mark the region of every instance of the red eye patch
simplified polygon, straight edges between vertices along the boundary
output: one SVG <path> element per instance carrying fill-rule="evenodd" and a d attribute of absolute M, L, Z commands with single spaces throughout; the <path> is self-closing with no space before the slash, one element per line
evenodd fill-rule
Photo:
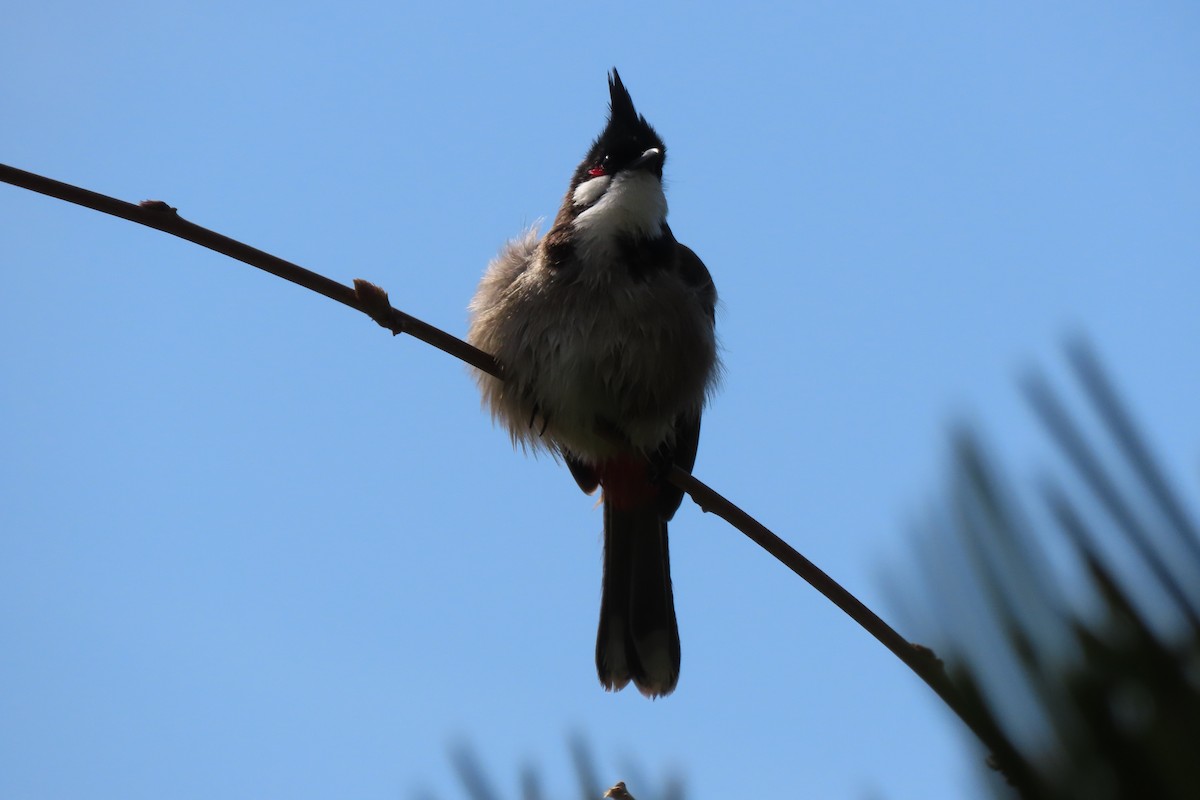
<path fill-rule="evenodd" d="M 605 175 L 606 173 L 605 169 L 601 166 L 597 166 L 588 170 L 588 174 L 591 176 L 596 177 Z"/>

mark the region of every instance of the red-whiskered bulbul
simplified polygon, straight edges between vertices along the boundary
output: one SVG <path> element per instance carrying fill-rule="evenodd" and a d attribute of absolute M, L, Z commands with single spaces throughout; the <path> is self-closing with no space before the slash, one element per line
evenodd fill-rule
<path fill-rule="evenodd" d="M 553 226 L 540 240 L 535 228 L 507 244 L 489 265 L 471 304 L 470 342 L 498 359 L 504 370 L 504 381 L 478 373 L 484 400 L 519 445 L 534 450 L 545 449 L 564 460 L 577 483 L 587 493 L 603 489 L 604 567 L 596 658 L 600 681 L 607 690 L 619 690 L 632 680 L 642 694 L 653 697 L 669 694 L 676 686 L 680 664 L 680 647 L 669 569 L 667 524 L 681 503 L 683 492 L 661 478 L 672 464 L 690 471 L 696 458 L 702 410 L 719 371 L 715 333 L 716 292 L 707 268 L 689 248 L 676 241 L 666 221 L 667 207 L 661 178 L 667 149 L 642 115 L 638 115 L 615 68 L 609 76 L 610 112 L 606 126 L 575 171 Z"/>

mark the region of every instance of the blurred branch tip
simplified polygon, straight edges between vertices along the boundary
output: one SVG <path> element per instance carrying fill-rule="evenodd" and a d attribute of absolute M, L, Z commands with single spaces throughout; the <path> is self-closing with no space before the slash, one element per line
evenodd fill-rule
<path fill-rule="evenodd" d="M 1027 487 L 1005 475 L 977 432 L 961 427 L 952 436 L 950 485 L 924 529 L 920 547 L 923 596 L 914 598 L 935 628 L 928 633 L 945 662 L 969 723 L 991 751 L 988 760 L 1023 798 L 1196 798 L 1200 780 L 1200 543 L 1195 524 L 1090 348 L 1079 339 L 1068 345 L 1068 363 L 1082 393 L 1082 410 L 1075 412 L 1039 373 L 1023 382 L 1029 402 L 1064 465 Z"/>
<path fill-rule="evenodd" d="M 621 780 L 602 794 L 602 785 L 599 780 L 592 751 L 579 735 L 568 736 L 567 744 L 575 774 L 577 791 L 576 796 L 584 800 L 597 800 L 602 797 L 616 800 L 635 800 Z M 451 763 L 469 800 L 500 800 L 504 795 L 495 788 L 497 784 L 487 774 L 477 754 L 468 744 L 457 744 L 450 748 Z M 542 800 L 545 796 L 542 791 L 538 771 L 529 765 L 520 772 L 520 797 L 524 800 Z M 682 782 L 677 778 L 670 777 L 647 795 L 652 800 L 684 800 L 685 795 Z M 636 764 L 627 765 L 628 772 L 643 785 L 649 784 Z M 434 800 L 433 795 L 423 795 L 421 800 Z"/>
<path fill-rule="evenodd" d="M 602 797 L 613 800 L 637 800 L 628 791 L 623 781 L 618 781 L 615 785 L 606 791 Z"/>

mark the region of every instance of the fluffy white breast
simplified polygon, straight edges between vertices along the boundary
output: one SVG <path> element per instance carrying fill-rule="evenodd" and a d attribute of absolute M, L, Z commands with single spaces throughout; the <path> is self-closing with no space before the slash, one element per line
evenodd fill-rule
<path fill-rule="evenodd" d="M 648 239 L 660 237 L 667 212 L 667 203 L 660 179 L 648 171 L 619 172 L 615 177 L 602 176 L 580 185 L 575 191 L 572 200 L 578 204 L 582 190 L 603 180 L 609 182 L 593 191 L 601 193 L 599 199 L 577 216 L 573 224 L 586 245 L 606 245 L 620 237 L 644 238 Z"/>
<path fill-rule="evenodd" d="M 586 207 L 595 203 L 608 187 L 611 181 L 611 176 L 598 176 L 580 184 L 574 191 L 572 197 L 573 204 L 578 207 Z"/>

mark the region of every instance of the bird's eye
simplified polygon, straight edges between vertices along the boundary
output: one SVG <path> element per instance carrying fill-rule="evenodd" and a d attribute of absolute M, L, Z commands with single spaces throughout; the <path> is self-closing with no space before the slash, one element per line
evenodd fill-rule
<path fill-rule="evenodd" d="M 588 170 L 588 174 L 593 177 L 598 177 L 608 174 L 608 169 L 611 160 L 611 156 L 605 155 L 601 162 Z"/>

